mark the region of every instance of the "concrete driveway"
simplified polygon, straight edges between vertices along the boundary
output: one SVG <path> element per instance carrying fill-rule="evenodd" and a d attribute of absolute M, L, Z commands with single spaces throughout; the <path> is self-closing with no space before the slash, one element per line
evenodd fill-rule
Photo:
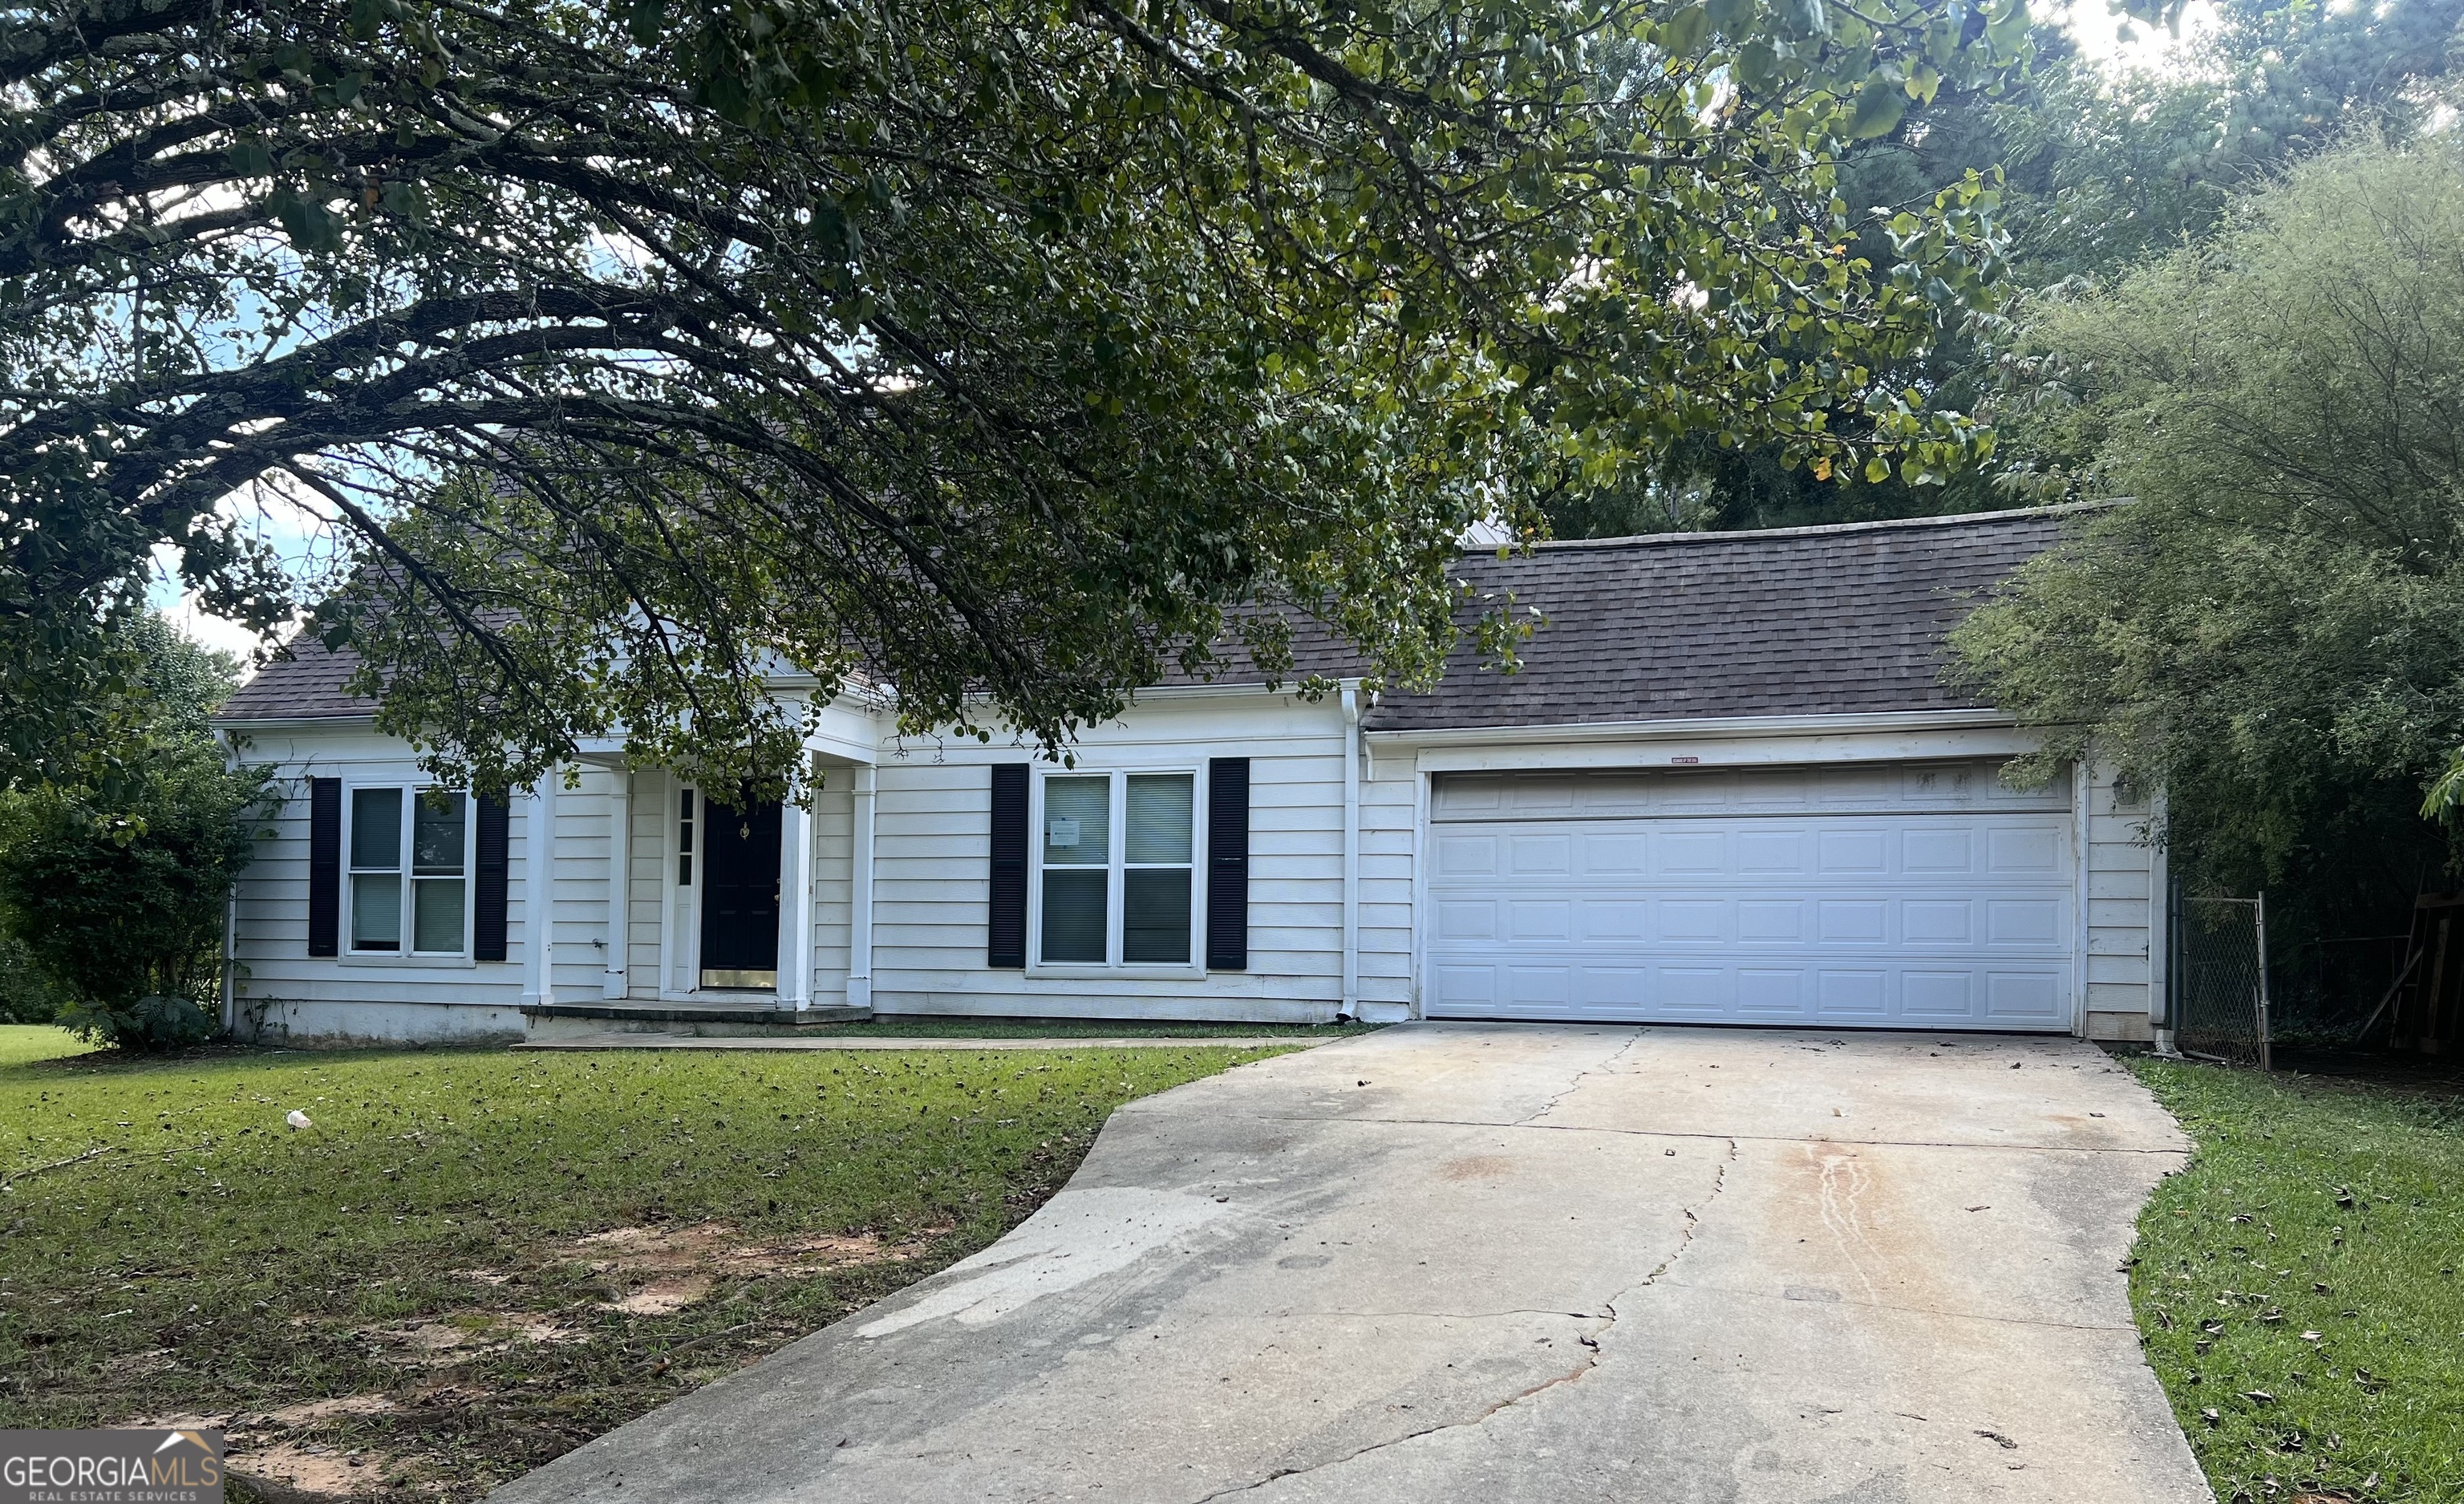
<path fill-rule="evenodd" d="M 1123 1107 L 1069 1185 L 1031 1220 L 979 1255 L 578 1450 L 497 1493 L 497 1501 L 1721 1501 L 2211 1500 L 2137 1345 L 2120 1269 L 2141 1201 L 2188 1146 L 2148 1095 L 2093 1047 L 2068 1040 L 1622 1028 L 1413 1025 L 1254 1065 Z"/>

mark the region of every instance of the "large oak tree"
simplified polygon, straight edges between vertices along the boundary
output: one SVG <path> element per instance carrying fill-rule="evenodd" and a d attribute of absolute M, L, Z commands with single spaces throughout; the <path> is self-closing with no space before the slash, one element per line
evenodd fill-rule
<path fill-rule="evenodd" d="M 20 0 L 0 24 L 0 744 L 16 778 L 53 766 L 112 674 L 113 625 L 164 544 L 215 609 L 270 624 L 325 587 L 318 630 L 363 652 L 389 726 L 421 739 L 440 771 L 518 782 L 621 724 L 647 754 L 774 777 L 792 762 L 794 717 L 759 692 L 765 673 L 883 686 L 909 726 L 1011 724 L 1052 745 L 1171 666 L 1201 672 L 1230 631 L 1271 672 L 1294 613 L 1321 616 L 1394 680 L 1432 675 L 1453 632 L 1455 541 L 1483 516 L 1528 529 L 1540 500 L 1692 434 L 1790 445 L 1821 472 L 1941 474 L 1979 448 L 1972 426 L 1876 377 L 1926 349 L 1997 273 L 1990 185 L 1973 180 L 1887 225 L 1885 265 L 1853 253 L 1833 159 L 1946 86 L 1971 87 L 2025 45 L 2021 0 Z M 338 581 L 304 579 L 234 520 L 228 498 L 271 484 L 327 508 L 349 545 Z"/>

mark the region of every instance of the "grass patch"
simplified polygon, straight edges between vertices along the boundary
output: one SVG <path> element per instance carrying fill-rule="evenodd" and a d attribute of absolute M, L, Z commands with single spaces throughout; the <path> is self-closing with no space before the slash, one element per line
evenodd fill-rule
<path fill-rule="evenodd" d="M 47 1025 L 0 1025 L 0 1068 L 90 1052 L 96 1048 L 80 1040 L 67 1030 Z"/>
<path fill-rule="evenodd" d="M 1027 1214 L 1064 1182 L 1115 1105 L 1272 1051 L 1215 1048 L 870 1054 L 602 1052 L 581 1055 L 470 1051 L 223 1053 L 155 1062 L 100 1054 L 53 1059 L 11 1030 L 0 1080 L 0 1427 L 84 1427 L 186 1415 L 221 1418 L 259 1468 L 317 1492 L 466 1498 L 985 1246 Z"/>
<path fill-rule="evenodd" d="M 2257 1504 L 2310 1495 L 2378 1501 L 2464 1501 L 2464 1101 L 2356 1083 L 2140 1060 L 2131 1067 L 2198 1143 L 2190 1167 L 2162 1184 L 2141 1219 L 2131 1294 L 2147 1355 L 2219 1499 Z"/>

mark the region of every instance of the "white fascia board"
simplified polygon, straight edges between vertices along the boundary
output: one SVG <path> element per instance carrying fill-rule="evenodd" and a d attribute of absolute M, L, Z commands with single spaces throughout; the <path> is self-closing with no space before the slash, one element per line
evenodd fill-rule
<path fill-rule="evenodd" d="M 2036 749 L 2040 734 L 2015 726 L 2007 713 L 1962 710 L 1874 716 L 1762 717 L 1368 733 L 1375 745 L 1414 754 L 1414 766 L 1420 772 L 1740 765 L 2019 755 Z"/>
<path fill-rule="evenodd" d="M 329 729 L 343 730 L 372 725 L 375 718 L 373 712 L 310 717 L 227 719 L 209 718 L 209 728 L 246 736 L 266 731 L 289 731 Z"/>
<path fill-rule="evenodd" d="M 1132 693 L 1133 703 L 1149 700 L 1169 700 L 1223 697 L 1282 697 L 1305 699 L 1296 678 L 1272 687 L 1261 682 L 1232 683 L 1207 683 L 1145 686 Z M 1358 691 L 1363 681 L 1358 676 L 1329 680 L 1329 689 L 1317 698 L 1322 702 L 1338 702 L 1341 690 Z"/>

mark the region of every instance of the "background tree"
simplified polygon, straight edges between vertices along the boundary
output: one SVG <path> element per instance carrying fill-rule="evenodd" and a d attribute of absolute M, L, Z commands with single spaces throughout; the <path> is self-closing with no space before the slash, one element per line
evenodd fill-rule
<path fill-rule="evenodd" d="M 1996 273 L 1987 185 L 1968 181 L 1893 222 L 1884 265 L 1850 254 L 1833 158 L 1941 89 L 1970 87 L 2025 42 L 2020 0 L 1888 0 L 1854 10 L 1789 0 L 1509 0 L 1320 6 L 1289 0 L 693 0 L 466 6 L 413 0 L 38 0 L 0 13 L 0 743 L 27 769 L 110 642 L 109 608 L 165 542 L 212 608 L 255 623 L 284 619 L 301 585 L 228 516 L 226 498 L 262 482 L 329 507 L 351 543 L 319 631 L 366 654 L 387 727 L 420 739 L 443 777 L 519 783 L 620 722 L 643 756 L 776 781 L 794 764 L 794 716 L 760 693 L 762 672 L 791 664 L 825 693 L 856 674 L 893 683 L 909 727 L 1005 720 L 1052 744 L 1174 662 L 1203 669 L 1231 609 L 1260 604 L 1324 614 L 1401 681 L 1434 675 L 1452 632 L 1454 540 L 1480 516 L 1535 528 L 1534 500 L 1568 473 L 1594 483 L 1693 431 L 1794 445 L 1832 470 L 1939 475 L 1975 450 L 1974 428 L 1878 378 L 1925 347 Z M 1237 617 L 1273 669 L 1283 615 Z"/>
<path fill-rule="evenodd" d="M 2031 419 L 2054 451 L 2089 456 L 2077 480 L 2091 493 L 2138 498 L 2099 517 L 2076 542 L 2034 562 L 1953 633 L 1959 664 L 1979 691 L 2049 733 L 2039 765 L 2093 753 L 2113 759 L 2132 783 L 2168 790 L 2175 867 L 2193 887 L 2292 886 L 2294 936 L 2401 932 L 2416 892 L 2443 883 L 2453 837 L 2419 817 L 2424 791 L 2464 739 L 2464 143 L 2442 132 L 2401 146 L 2367 142 L 2321 155 L 2235 203 L 2216 238 L 2140 268 L 2108 289 L 2047 306 L 2032 332 L 2046 382 Z"/>
<path fill-rule="evenodd" d="M 2011 234 L 2010 281 L 2019 298 L 2110 280 L 2148 258 L 2211 237 L 2236 194 L 2361 129 L 2392 144 L 2411 140 L 2437 113 L 2464 58 L 2464 0 L 2399 0 L 2384 6 L 2331 6 L 2311 0 L 2222 0 L 2212 22 L 2166 72 L 2118 71 L 2080 55 L 2057 26 L 2037 26 L 2026 75 L 1993 89 L 1946 90 L 1888 132 L 1843 153 L 1839 190 L 1858 219 L 1923 201 L 1972 169 L 2005 174 L 2001 217 Z M 1691 435 L 1610 488 L 1553 498 L 1549 512 L 1560 536 L 1600 536 L 1680 527 L 1761 527 L 1985 510 L 2066 495 L 2065 454 L 2041 452 L 2051 434 L 2000 421 L 2006 360 L 2021 308 L 1990 311 L 1888 375 L 1940 406 L 1997 419 L 1994 459 L 1938 484 L 1912 485 L 1895 475 L 1874 484 L 1848 471 L 1821 478 L 1777 445 L 1725 446 L 1709 435 Z"/>
<path fill-rule="evenodd" d="M 132 741 L 92 782 L 35 784 L 0 795 L 0 1004 L 14 1022 L 61 1022 L 95 1038 L 144 1049 L 190 1042 L 211 1031 L 221 969 L 225 906 L 232 882 L 250 857 L 268 786 L 262 770 L 229 768 L 206 719 L 237 680 L 233 659 L 198 647 L 157 616 L 132 619 L 112 650 L 139 667 L 114 714 Z"/>

